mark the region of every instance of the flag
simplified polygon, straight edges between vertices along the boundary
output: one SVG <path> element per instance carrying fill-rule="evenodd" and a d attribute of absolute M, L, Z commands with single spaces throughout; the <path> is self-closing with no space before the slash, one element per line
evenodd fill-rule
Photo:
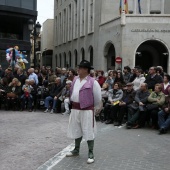
<path fill-rule="evenodd" d="M 120 16 L 122 12 L 122 0 L 120 0 L 120 4 L 119 8 Z"/>
<path fill-rule="evenodd" d="M 140 15 L 142 13 L 141 8 L 140 0 L 138 0 L 138 8 Z"/>
<path fill-rule="evenodd" d="M 124 0 L 124 6 L 125 14 L 129 14 L 128 5 L 128 0 Z"/>

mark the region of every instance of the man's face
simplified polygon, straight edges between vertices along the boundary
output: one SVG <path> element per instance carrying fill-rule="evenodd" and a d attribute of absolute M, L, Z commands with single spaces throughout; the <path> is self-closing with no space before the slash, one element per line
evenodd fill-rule
<path fill-rule="evenodd" d="M 69 84 L 66 84 L 66 88 L 69 89 L 70 89 L 71 85 L 71 83 L 67 83 Z"/>
<path fill-rule="evenodd" d="M 134 86 L 130 85 L 128 86 L 127 87 L 127 91 L 130 91 L 134 88 L 132 87 Z"/>
<path fill-rule="evenodd" d="M 126 73 L 128 72 L 127 69 L 124 69 L 123 72 Z"/>
<path fill-rule="evenodd" d="M 140 86 L 141 91 L 145 91 L 146 89 L 146 85 L 145 84 L 141 84 L 141 88 Z"/>
<path fill-rule="evenodd" d="M 19 75 L 21 74 L 21 73 L 19 69 L 17 71 L 18 76 Z"/>
<path fill-rule="evenodd" d="M 78 75 L 83 75 L 88 73 L 88 68 L 80 67 L 79 67 L 77 71 L 78 73 Z"/>
<path fill-rule="evenodd" d="M 56 84 L 59 84 L 60 83 L 60 79 L 56 79 Z"/>
<path fill-rule="evenodd" d="M 155 72 L 155 70 L 152 66 L 149 70 L 150 75 L 151 74 L 154 74 Z"/>

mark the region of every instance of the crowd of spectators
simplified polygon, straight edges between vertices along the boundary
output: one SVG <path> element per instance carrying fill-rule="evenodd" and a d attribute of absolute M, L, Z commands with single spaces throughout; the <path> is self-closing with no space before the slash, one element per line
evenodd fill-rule
<path fill-rule="evenodd" d="M 136 129 L 145 127 L 146 125 L 150 125 L 154 129 L 159 129 L 159 133 L 162 134 L 166 133 L 170 126 L 170 76 L 164 72 L 162 66 L 150 67 L 148 71 L 143 72 L 142 68 L 138 66 L 132 69 L 127 65 L 123 70 L 119 69 L 116 70 L 108 69 L 107 73 L 102 70 L 91 70 L 90 76 L 96 79 L 101 87 L 102 97 L 101 108 L 96 110 L 96 117 L 99 116 L 105 124 L 114 124 L 114 126 L 119 126 L 126 121 L 126 129 Z M 32 111 L 38 109 L 42 101 L 44 108 L 44 112 L 57 113 L 61 113 L 61 104 L 64 104 L 65 111 L 63 114 L 69 115 L 71 107 L 69 92 L 70 87 L 73 80 L 77 73 L 76 69 L 56 68 L 55 71 L 52 69 L 44 66 L 41 68 L 32 68 L 25 70 L 15 67 L 13 71 L 10 67 L 4 70 L 0 67 L 0 110 L 3 105 L 6 110 L 12 109 L 21 111 L 26 110 Z M 41 94 L 41 98 L 39 98 L 39 94 Z M 42 95 L 43 92 L 46 95 Z"/>

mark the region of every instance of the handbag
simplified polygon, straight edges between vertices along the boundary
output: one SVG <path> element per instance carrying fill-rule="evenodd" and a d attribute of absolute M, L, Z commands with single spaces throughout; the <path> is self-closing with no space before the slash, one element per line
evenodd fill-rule
<path fill-rule="evenodd" d="M 7 97 L 10 98 L 17 98 L 17 95 L 16 94 L 11 92 L 12 93 L 7 93 Z"/>
<path fill-rule="evenodd" d="M 154 104 L 147 104 L 146 106 L 147 110 L 151 110 L 158 109 L 160 107 L 158 105 Z"/>
<path fill-rule="evenodd" d="M 137 110 L 139 107 L 138 103 L 134 102 L 136 103 L 129 104 L 128 107 L 134 110 Z"/>

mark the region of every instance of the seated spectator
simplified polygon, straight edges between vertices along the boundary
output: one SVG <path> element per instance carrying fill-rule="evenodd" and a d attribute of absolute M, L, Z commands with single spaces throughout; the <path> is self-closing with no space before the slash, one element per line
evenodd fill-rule
<path fill-rule="evenodd" d="M 166 98 L 166 101 L 162 108 L 162 110 L 158 112 L 158 119 L 159 129 L 160 127 L 159 131 L 159 134 L 163 134 L 167 133 L 167 132 L 170 127 L 170 89 L 168 89 L 169 94 L 168 95 Z"/>
<path fill-rule="evenodd" d="M 63 89 L 61 93 L 61 95 L 58 99 L 62 102 L 64 102 L 65 112 L 61 114 L 65 115 L 69 115 L 70 111 L 70 107 L 69 109 L 70 105 L 70 98 L 69 100 L 70 94 L 70 89 L 72 81 L 68 80 L 66 82 L 66 87 L 64 88 Z M 57 104 L 60 104 L 58 101 Z"/>
<path fill-rule="evenodd" d="M 134 86 L 133 85 L 133 89 L 136 91 L 139 90 L 142 83 L 144 83 L 145 79 L 144 75 L 142 73 L 142 69 L 137 69 L 136 72 L 136 77 L 134 81 L 132 82 Z"/>
<path fill-rule="evenodd" d="M 160 84 L 156 84 L 155 87 L 155 91 L 151 93 L 149 97 L 148 98 L 148 102 L 152 104 L 148 104 L 147 106 L 147 110 L 149 110 L 151 116 L 152 122 L 152 128 L 157 129 L 158 127 L 158 114 L 159 110 L 163 105 L 165 102 L 165 96 L 163 92 L 162 91 L 162 85 Z"/>
<path fill-rule="evenodd" d="M 1 105 L 4 101 L 4 105 L 6 100 L 6 95 L 8 91 L 8 84 L 7 77 L 6 79 L 5 77 L 1 79 L 0 84 L 0 108 L 1 110 Z"/>
<path fill-rule="evenodd" d="M 31 89 L 31 93 L 30 93 L 32 96 L 32 102 L 34 107 L 34 111 L 36 111 L 37 107 L 37 85 L 36 85 L 34 80 L 32 78 L 30 81 L 29 79 L 29 84 L 32 88 Z M 33 108 L 32 107 L 32 109 L 33 109 Z"/>
<path fill-rule="evenodd" d="M 127 112 L 128 114 L 128 105 L 132 103 L 133 103 L 135 95 L 135 91 L 133 89 L 133 84 L 131 83 L 127 83 L 126 87 L 128 88 L 124 91 L 123 96 L 124 97 L 120 100 L 119 107 L 119 111 L 118 111 L 116 116 L 117 118 L 117 122 L 114 123 L 114 126 L 121 126 L 123 121 L 124 116 Z"/>
<path fill-rule="evenodd" d="M 45 113 L 49 112 L 50 104 L 51 101 L 53 104 L 51 112 L 52 114 L 54 111 L 56 106 L 56 102 L 53 102 L 58 99 L 58 95 L 59 95 L 63 87 L 61 84 L 61 79 L 62 78 L 58 77 L 57 76 L 56 81 L 52 86 L 50 90 L 50 92 L 49 96 L 45 98 L 45 106 L 46 110 L 44 111 Z M 61 110 L 60 110 L 57 112 L 61 112 Z"/>
<path fill-rule="evenodd" d="M 23 84 L 22 90 L 24 93 L 21 97 L 21 110 L 23 111 L 25 108 L 26 100 L 28 103 L 28 108 L 31 113 L 32 111 L 32 98 L 33 98 L 31 94 L 31 91 L 33 87 L 29 84 L 29 79 L 26 79 L 25 82 L 24 86 Z"/>
<path fill-rule="evenodd" d="M 98 70 L 100 71 L 97 71 L 97 75 L 96 79 L 101 87 L 102 87 L 102 86 L 105 81 L 105 77 L 103 76 L 104 72 L 102 70 Z"/>
<path fill-rule="evenodd" d="M 8 110 L 9 109 L 9 105 L 11 109 L 11 105 L 13 109 L 17 109 L 15 108 L 20 106 L 18 104 L 18 99 L 20 98 L 21 92 L 21 84 L 17 78 L 13 78 L 12 82 L 9 84 L 9 89 L 7 93 L 7 103 L 6 101 L 7 105 Z"/>
<path fill-rule="evenodd" d="M 104 109 L 104 119 L 106 124 L 110 124 L 114 122 L 112 121 L 117 121 L 116 118 L 115 114 L 116 115 L 117 114 L 119 107 L 119 103 L 123 96 L 123 91 L 121 89 L 121 84 L 119 83 L 115 83 L 113 87 L 113 89 L 109 90 L 108 93 L 108 101 L 105 106 Z"/>
<path fill-rule="evenodd" d="M 148 88 L 146 83 L 142 83 L 140 88 L 141 89 L 137 91 L 135 97 L 135 103 L 130 104 L 128 107 L 128 120 L 126 124 L 127 129 L 130 129 L 135 126 L 141 112 L 141 114 L 146 111 L 145 108 L 146 104 L 148 100 L 148 97 L 150 93 L 149 94 Z"/>
<path fill-rule="evenodd" d="M 162 85 L 162 91 L 165 95 L 166 96 L 170 95 L 169 94 L 168 89 L 169 91 L 170 85 L 170 76 L 166 74 L 165 73 Z"/>

